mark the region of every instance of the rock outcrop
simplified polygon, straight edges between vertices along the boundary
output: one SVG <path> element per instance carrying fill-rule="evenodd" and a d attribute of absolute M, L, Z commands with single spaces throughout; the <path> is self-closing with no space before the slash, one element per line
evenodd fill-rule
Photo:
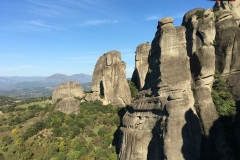
<path fill-rule="evenodd" d="M 77 114 L 79 112 L 80 108 L 80 101 L 72 97 L 67 97 L 65 98 L 58 103 L 55 107 L 55 110 L 58 110 L 64 113 L 69 114 Z"/>
<path fill-rule="evenodd" d="M 77 82 L 66 82 L 62 84 L 61 85 L 54 89 L 52 97 L 52 102 L 55 103 L 56 103 L 58 99 L 63 99 L 67 97 L 77 97 L 81 98 L 85 96 L 82 86 Z"/>
<path fill-rule="evenodd" d="M 99 95 L 108 103 L 112 104 L 116 106 L 125 106 L 131 103 L 131 95 L 129 87 L 126 78 L 126 71 L 125 73 L 126 64 L 121 60 L 121 56 L 120 52 L 116 51 L 110 51 L 101 56 L 97 62 L 93 74 L 92 85 L 92 89 L 93 93 L 95 93 Z"/>
<path fill-rule="evenodd" d="M 120 160 L 146 160 L 166 159 L 170 160 L 193 159 L 200 159 L 201 133 L 197 115 L 194 106 L 194 100 L 191 88 L 191 78 L 189 60 L 185 47 L 179 39 L 183 39 L 184 34 L 177 34 L 179 33 L 172 23 L 173 19 L 169 17 L 159 20 L 158 29 L 153 40 L 149 57 L 149 70 L 147 74 L 144 88 L 138 95 L 136 100 L 131 104 L 122 120 L 123 127 L 121 127 L 122 135 L 121 147 L 119 157 Z"/>
<path fill-rule="evenodd" d="M 182 26 L 175 28 L 172 23 L 173 19 L 169 17 L 161 19 L 158 23 L 157 31 L 151 45 L 148 60 L 149 68 L 145 80 L 145 84 L 141 91 L 139 92 L 135 101 L 131 103 L 122 119 L 121 136 L 121 143 L 119 155 L 119 160 L 129 159 L 130 160 L 153 160 L 158 159 L 179 160 L 183 159 L 192 160 L 210 160 L 214 159 L 229 160 L 234 159 L 229 153 L 228 145 L 225 140 L 221 123 L 211 96 L 211 91 L 214 80 L 214 76 L 215 70 L 219 70 L 226 79 L 231 92 L 240 107 L 240 91 L 239 87 L 240 81 L 240 50 L 239 46 L 240 42 L 240 30 L 238 22 L 236 18 L 237 14 L 234 15 L 232 9 L 226 9 L 215 12 L 214 9 L 207 9 L 197 8 L 187 12 L 184 16 Z M 239 120 L 235 120 L 236 124 L 235 135 L 239 138 Z M 236 117 L 240 117 L 238 112 Z"/>
<path fill-rule="evenodd" d="M 151 47 L 151 46 L 148 42 L 146 43 L 140 44 L 137 48 L 135 54 L 135 69 L 133 73 L 131 81 L 135 84 L 140 91 L 143 87 L 145 83 L 145 80 L 148 69 L 148 58 Z"/>
<path fill-rule="evenodd" d="M 217 8 L 221 11 L 225 10 L 226 11 L 230 11 L 232 14 L 234 19 L 237 23 L 239 26 L 240 22 L 240 1 L 219 1 L 221 2 L 216 2 L 215 6 L 213 7 Z"/>

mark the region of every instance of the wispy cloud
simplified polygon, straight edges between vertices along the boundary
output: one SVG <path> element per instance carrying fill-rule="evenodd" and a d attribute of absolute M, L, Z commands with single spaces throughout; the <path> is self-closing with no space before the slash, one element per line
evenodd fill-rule
<path fill-rule="evenodd" d="M 175 19 L 182 19 L 184 15 L 184 13 L 180 13 L 170 16 Z"/>
<path fill-rule="evenodd" d="M 145 18 L 146 21 L 157 20 L 159 20 L 160 16 L 154 15 L 150 16 L 149 16 Z"/>
<path fill-rule="evenodd" d="M 6 68 L 0 69 L 3 71 L 8 71 L 21 70 L 32 68 L 38 67 L 37 66 L 31 65 L 19 65 L 21 66 L 17 66 Z"/>
<path fill-rule="evenodd" d="M 19 25 L 17 29 L 19 29 L 25 32 L 33 31 L 36 32 L 49 32 L 55 30 L 65 30 L 63 29 L 57 25 L 55 24 L 50 24 L 40 20 L 31 20 L 29 21 L 25 21 L 19 22 Z"/>
<path fill-rule="evenodd" d="M 85 26 L 88 25 L 86 26 L 91 25 L 98 25 L 107 24 L 111 24 L 118 23 L 118 20 L 89 20 L 85 22 L 84 24 Z"/>
<path fill-rule="evenodd" d="M 87 56 L 75 57 L 68 57 L 64 59 L 64 61 L 73 62 L 89 63 L 93 63 L 92 62 L 96 63 L 99 57 L 100 56 L 96 56 L 92 55 L 91 56 Z"/>
<path fill-rule="evenodd" d="M 48 25 L 41 21 L 37 20 L 32 20 L 34 21 L 28 21 L 26 22 L 27 24 L 35 26 L 40 27 L 51 29 L 57 29 L 59 28 L 49 25 Z"/>

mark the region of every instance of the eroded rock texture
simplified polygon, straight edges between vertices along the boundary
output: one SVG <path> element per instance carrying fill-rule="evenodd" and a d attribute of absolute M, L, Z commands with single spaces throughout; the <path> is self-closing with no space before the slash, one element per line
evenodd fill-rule
<path fill-rule="evenodd" d="M 151 46 L 148 42 L 146 43 L 140 44 L 137 48 L 135 54 L 135 69 L 133 73 L 131 81 L 134 82 L 134 83 L 138 88 L 140 90 L 142 89 L 145 83 L 145 80 L 148 69 L 148 58 Z"/>
<path fill-rule="evenodd" d="M 216 45 L 216 41 L 215 38 L 216 34 L 215 23 L 215 17 L 212 9 L 209 9 L 203 12 L 203 17 L 197 17 L 194 13 L 199 9 L 195 10 L 189 11 L 193 15 L 184 20 L 183 26 L 184 24 L 187 28 L 186 37 L 189 41 L 187 48 L 189 48 L 188 53 L 190 57 L 191 67 L 191 71 L 193 79 L 193 84 L 192 84 L 194 91 L 195 105 L 201 126 L 202 134 L 203 138 L 201 144 L 201 159 L 207 159 L 205 160 L 216 159 L 232 159 L 227 152 L 227 146 L 225 142 L 222 128 L 221 124 L 218 119 L 219 118 L 216 112 L 215 106 L 212 100 L 211 93 L 211 88 L 214 80 L 215 64 L 215 49 L 213 45 Z M 187 12 L 186 15 L 190 15 Z"/>
<path fill-rule="evenodd" d="M 219 70 L 223 77 L 225 78 L 230 91 L 232 94 L 234 99 L 237 103 L 237 116 L 236 116 L 234 125 L 235 127 L 235 134 L 236 140 L 238 143 L 237 150 L 240 150 L 240 102 L 240 67 L 240 29 L 234 17 L 230 11 L 226 11 L 224 10 L 217 16 L 218 20 L 216 23 L 216 28 L 217 32 L 216 37 L 216 69 Z"/>
<path fill-rule="evenodd" d="M 67 97 L 65 98 L 58 103 L 55 107 L 55 110 L 58 110 L 64 113 L 69 114 L 77 114 L 79 112 L 80 108 L 80 101 L 79 101 L 76 99 L 72 97 Z"/>
<path fill-rule="evenodd" d="M 200 159 L 201 133 L 197 115 L 194 106 L 194 101 L 191 89 L 191 78 L 189 60 L 184 44 L 184 34 L 182 34 L 184 28 L 177 29 L 172 25 L 173 19 L 169 17 L 159 20 L 158 29 L 152 42 L 149 58 L 149 70 L 146 77 L 146 83 L 142 91 L 138 94 L 137 98 L 129 107 L 122 121 L 124 127 L 121 127 L 122 135 L 121 147 L 119 155 L 120 160 L 146 160 L 166 159 L 170 160 L 193 159 Z"/>
<path fill-rule="evenodd" d="M 125 71 L 126 65 L 122 60 L 121 62 L 121 56 L 120 52 L 116 51 L 110 51 L 101 56 L 97 62 L 93 73 L 92 84 L 92 91 L 97 94 L 103 97 L 104 100 L 108 103 L 110 103 L 116 106 L 125 106 L 131 102 L 131 95 L 129 87 L 126 79 L 126 75 Z"/>
<path fill-rule="evenodd" d="M 77 97 L 81 98 L 85 96 L 82 86 L 77 82 L 68 82 L 61 84 L 61 85 L 54 89 L 52 97 L 52 101 L 53 103 L 57 102 L 58 99 L 63 99 L 67 97 Z"/>

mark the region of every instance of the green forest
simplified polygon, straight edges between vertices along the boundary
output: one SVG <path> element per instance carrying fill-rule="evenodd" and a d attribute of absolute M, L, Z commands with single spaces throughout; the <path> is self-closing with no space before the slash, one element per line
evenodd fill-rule
<path fill-rule="evenodd" d="M 117 159 L 116 149 L 113 143 L 115 133 L 120 123 L 120 119 L 117 113 L 125 108 L 117 108 L 111 105 L 103 105 L 100 101 L 80 103 L 80 112 L 77 114 L 72 114 L 68 115 L 54 109 L 56 104 L 50 104 L 48 98 L 34 98 L 20 102 L 11 98 L 1 96 L 1 100 L 0 133 L 0 159 L 13 160 L 19 159 L 56 160 L 75 160 L 77 159 L 82 160 L 93 159 L 102 160 Z"/>
<path fill-rule="evenodd" d="M 120 108 L 110 105 L 103 105 L 101 101 L 89 102 L 80 102 L 80 110 L 78 114 L 72 114 L 68 115 L 54 109 L 57 103 L 53 104 L 51 102 L 51 97 L 41 97 L 22 100 L 1 96 L 0 97 L 0 160 L 13 160 L 20 159 L 25 160 L 29 159 L 42 160 L 111 160 L 117 159 L 117 150 L 116 146 L 119 136 L 119 127 L 121 123 L 121 118 L 124 114 L 127 108 Z M 233 137 L 234 130 L 233 125 L 234 118 L 236 115 L 236 106 L 231 94 L 228 90 L 225 79 L 224 80 L 216 70 L 215 77 L 214 75 L 215 81 L 212 88 L 212 95 L 213 101 L 216 107 L 216 110 L 219 115 L 219 119 L 223 125 L 225 138 L 229 146 L 229 152 L 236 155 L 239 158 L 240 156 L 235 147 L 236 142 Z M 134 100 L 138 91 L 135 85 L 130 81 L 128 81 L 133 100 Z M 80 101 L 82 99 L 75 98 Z"/>

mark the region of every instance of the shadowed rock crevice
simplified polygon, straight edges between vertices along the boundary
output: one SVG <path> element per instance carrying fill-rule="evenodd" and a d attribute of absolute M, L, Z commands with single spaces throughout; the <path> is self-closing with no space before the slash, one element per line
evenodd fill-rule
<path fill-rule="evenodd" d="M 189 109 L 185 114 L 185 116 L 186 124 L 183 126 L 182 131 L 182 137 L 183 141 L 182 152 L 185 160 L 201 159 L 200 158 L 200 151 L 199 153 L 200 143 L 197 142 L 202 139 L 200 132 L 200 126 L 198 117 L 196 116 L 192 110 L 193 109 Z M 196 134 L 197 132 L 198 134 Z"/>

